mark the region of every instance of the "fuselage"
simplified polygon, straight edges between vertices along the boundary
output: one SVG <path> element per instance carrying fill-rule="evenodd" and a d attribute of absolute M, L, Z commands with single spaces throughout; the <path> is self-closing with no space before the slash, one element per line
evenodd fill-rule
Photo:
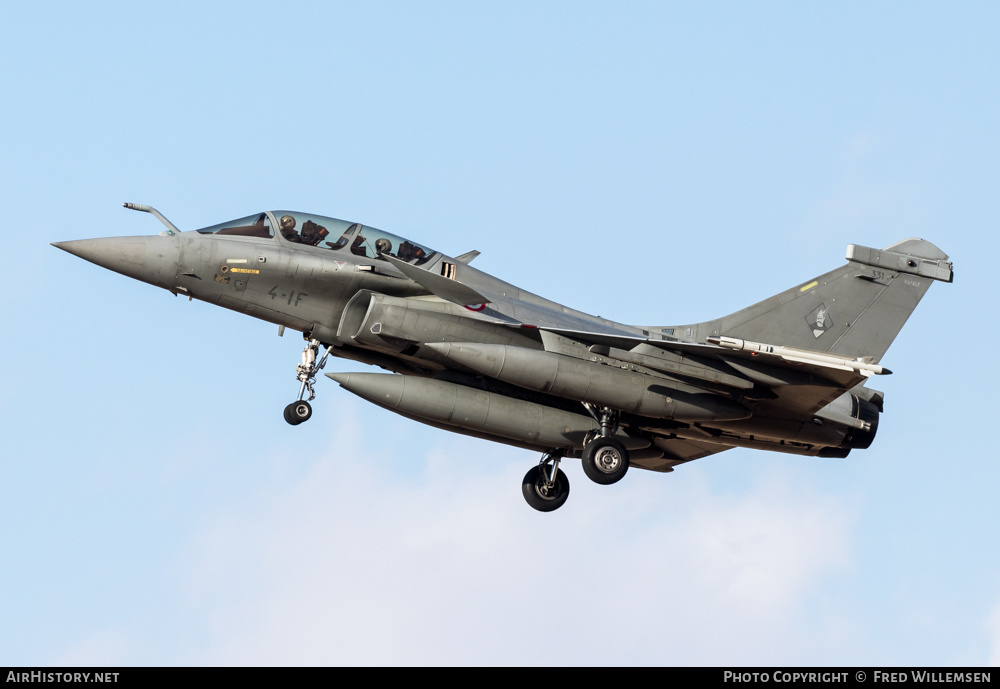
<path fill-rule="evenodd" d="M 624 338 L 636 342 L 694 342 L 690 327 L 658 328 L 627 325 L 577 311 L 527 291 L 467 265 L 475 254 L 453 257 L 404 238 L 357 223 L 292 211 L 268 211 L 193 231 L 177 232 L 172 227 L 159 235 L 69 241 L 56 246 L 109 269 L 187 297 L 211 303 L 304 333 L 305 337 L 331 347 L 330 353 L 400 373 L 427 377 L 478 388 L 589 419 L 580 402 L 607 406 L 633 419 L 630 428 L 651 435 L 639 445 L 649 448 L 660 435 L 804 454 L 846 455 L 845 438 L 858 431 L 837 421 L 825 424 L 811 411 L 797 415 L 755 396 L 753 382 L 743 381 L 739 396 L 725 386 L 725 375 L 704 366 L 691 377 L 693 357 L 675 364 L 633 354 L 606 355 L 589 351 L 548 352 L 540 330 L 587 333 L 588 337 Z M 484 372 L 469 353 L 443 352 L 440 342 L 487 347 L 474 356 L 494 357 L 510 348 L 504 373 Z M 857 424 L 859 400 L 838 390 L 827 400 L 851 423 Z M 581 451 L 582 432 L 563 448 L 570 454 Z M 539 371 L 560 369 L 542 384 Z M 517 445 L 546 449 L 520 439 Z M 417 408 L 395 412 L 415 416 Z M 637 390 L 632 404 L 629 389 Z"/>
<path fill-rule="evenodd" d="M 891 372 L 878 361 L 934 280 L 952 282 L 952 265 L 942 251 L 925 240 L 909 239 L 878 250 L 850 244 L 847 264 L 727 316 L 696 324 L 666 327 L 629 326 L 568 308 L 469 266 L 477 251 L 454 257 L 376 228 L 324 216 L 290 211 L 265 212 L 183 233 L 150 206 L 125 205 L 157 216 L 169 228 L 159 235 L 68 241 L 55 246 L 101 266 L 165 289 L 302 332 L 307 342 L 297 369 L 299 399 L 285 408 L 285 420 L 294 426 L 311 418 L 316 376 L 330 355 L 375 365 L 394 373 L 328 373 L 346 390 L 395 413 L 446 430 L 543 452 L 542 463 L 527 474 L 521 487 L 530 506 L 546 512 L 559 507 L 568 496 L 568 480 L 558 467 L 562 457 L 580 457 L 586 475 L 599 484 L 617 483 L 631 465 L 657 472 L 737 446 L 811 456 L 844 457 L 854 448 L 868 448 L 876 434 L 883 395 L 864 386 L 868 377 Z"/>

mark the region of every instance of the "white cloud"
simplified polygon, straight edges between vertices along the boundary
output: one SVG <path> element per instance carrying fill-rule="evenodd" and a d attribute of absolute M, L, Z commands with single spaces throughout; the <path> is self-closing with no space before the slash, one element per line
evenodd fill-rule
<path fill-rule="evenodd" d="M 207 529 L 186 562 L 187 619 L 207 619 L 203 654 L 183 661 L 222 664 L 492 664 L 741 663 L 794 662 L 802 604 L 826 574 L 843 566 L 849 555 L 849 518 L 840 504 L 802 487 L 769 482 L 740 497 L 714 495 L 690 466 L 682 479 L 636 471 L 616 487 L 589 484 L 575 466 L 568 467 L 574 491 L 565 507 L 552 514 L 538 514 L 524 504 L 518 487 L 529 455 L 473 440 L 442 435 L 440 447 L 414 459 L 422 471 L 402 479 L 378 461 L 344 461 L 366 456 L 352 422 L 344 420 L 335 450 L 315 462 L 309 475 L 301 481 L 231 506 Z"/>
<path fill-rule="evenodd" d="M 46 664 L 57 667 L 76 667 L 99 666 L 113 667 L 121 665 L 123 659 L 129 651 L 130 643 L 123 636 L 121 632 L 104 629 L 93 631 Z"/>

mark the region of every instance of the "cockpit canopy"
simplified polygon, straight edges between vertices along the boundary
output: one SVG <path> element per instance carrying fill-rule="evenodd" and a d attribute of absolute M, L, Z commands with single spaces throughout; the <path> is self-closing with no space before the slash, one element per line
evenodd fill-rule
<path fill-rule="evenodd" d="M 270 218 L 276 219 L 279 233 L 285 241 L 335 251 L 346 250 L 353 254 L 375 260 L 386 254 L 419 266 L 428 261 L 435 252 L 428 248 L 392 234 L 357 223 L 321 216 L 291 211 L 274 211 L 269 214 L 262 213 L 196 230 L 201 234 L 231 235 L 273 239 L 275 235 Z"/>
<path fill-rule="evenodd" d="M 269 238 L 274 236 L 271 225 L 266 213 L 260 213 L 243 218 L 226 222 L 196 230 L 200 234 L 230 235 Z"/>

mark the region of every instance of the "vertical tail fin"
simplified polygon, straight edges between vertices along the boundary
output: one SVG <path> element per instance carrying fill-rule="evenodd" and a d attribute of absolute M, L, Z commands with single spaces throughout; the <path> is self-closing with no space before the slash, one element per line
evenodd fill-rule
<path fill-rule="evenodd" d="M 947 255 L 931 243 L 921 239 L 907 239 L 880 250 L 854 245 L 847 246 L 848 264 L 728 316 L 691 327 L 699 340 L 712 334 L 830 353 L 852 357 L 870 357 L 871 361 L 878 362 L 934 280 L 952 282 L 953 271 Z"/>

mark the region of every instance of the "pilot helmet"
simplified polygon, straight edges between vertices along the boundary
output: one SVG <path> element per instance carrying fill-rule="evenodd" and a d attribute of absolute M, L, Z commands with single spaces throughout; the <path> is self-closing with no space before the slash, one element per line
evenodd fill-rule
<path fill-rule="evenodd" d="M 384 238 L 379 238 L 375 243 L 376 250 L 379 254 L 391 252 L 392 246 L 390 241 Z"/>
<path fill-rule="evenodd" d="M 283 215 L 280 219 L 279 223 L 281 232 L 285 235 L 291 232 L 293 232 L 296 224 L 296 220 L 292 216 L 288 215 Z"/>

